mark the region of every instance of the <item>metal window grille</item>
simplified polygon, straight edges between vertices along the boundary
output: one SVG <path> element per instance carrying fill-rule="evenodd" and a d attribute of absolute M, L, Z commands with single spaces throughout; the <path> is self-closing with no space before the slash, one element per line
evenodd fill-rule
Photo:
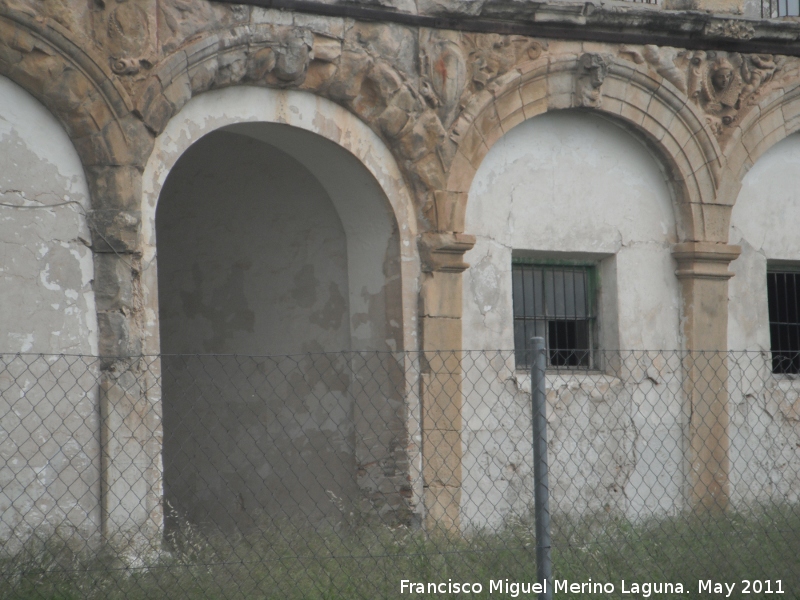
<path fill-rule="evenodd" d="M 762 0 L 761 5 L 761 18 L 775 18 L 795 16 L 800 16 L 800 0 Z"/>
<path fill-rule="evenodd" d="M 767 274 L 767 283 L 769 318 L 773 369 L 773 373 L 784 374 L 800 374 L 800 271 L 774 270 L 769 270 Z"/>
<path fill-rule="evenodd" d="M 512 267 L 516 364 L 518 368 L 530 368 L 531 352 L 530 341 L 533 336 L 545 338 L 546 343 L 548 367 L 563 367 L 589 369 L 593 368 L 594 327 L 595 317 L 593 286 L 595 268 L 589 265 L 567 266 L 554 266 L 531 264 L 516 260 Z"/>

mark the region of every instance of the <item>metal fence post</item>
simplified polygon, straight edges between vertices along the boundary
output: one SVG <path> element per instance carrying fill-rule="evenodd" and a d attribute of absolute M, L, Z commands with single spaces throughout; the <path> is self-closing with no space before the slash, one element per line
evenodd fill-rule
<path fill-rule="evenodd" d="M 545 371 L 546 366 L 545 341 L 543 337 L 532 337 L 531 342 L 531 375 L 534 475 L 535 524 L 536 542 L 537 577 L 539 582 L 544 584 L 544 591 L 538 595 L 539 600 L 551 600 L 553 592 L 550 524 L 548 470 Z"/>

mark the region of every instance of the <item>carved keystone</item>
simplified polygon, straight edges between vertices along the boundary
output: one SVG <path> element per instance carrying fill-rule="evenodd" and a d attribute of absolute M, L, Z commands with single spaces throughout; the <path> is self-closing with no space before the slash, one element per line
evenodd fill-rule
<path fill-rule="evenodd" d="M 579 58 L 574 101 L 576 107 L 586 107 L 597 108 L 601 106 L 602 102 L 602 85 L 606 76 L 608 68 L 606 62 L 600 54 L 592 53 L 585 53 Z"/>

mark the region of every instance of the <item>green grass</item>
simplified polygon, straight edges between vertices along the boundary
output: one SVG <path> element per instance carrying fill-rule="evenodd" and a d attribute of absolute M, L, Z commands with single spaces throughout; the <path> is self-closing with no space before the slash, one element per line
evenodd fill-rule
<path fill-rule="evenodd" d="M 361 598 L 511 598 L 511 594 L 489 594 L 489 581 L 500 579 L 528 583 L 536 581 L 535 548 L 532 523 L 518 519 L 499 532 L 480 532 L 464 537 L 368 525 L 317 530 L 274 522 L 247 536 L 202 535 L 190 526 L 170 537 L 170 549 L 145 567 L 131 568 L 110 557 L 90 557 L 53 542 L 31 543 L 22 555 L 0 562 L 0 599 L 51 599 L 55 600 L 184 598 L 191 599 L 265 598 L 331 600 Z M 615 585 L 615 594 L 557 594 L 555 598 L 640 598 L 644 595 L 620 596 L 620 582 L 624 579 L 629 590 L 633 582 L 682 582 L 688 595 L 652 595 L 653 599 L 723 597 L 698 593 L 697 580 L 737 583 L 735 598 L 800 599 L 800 506 L 767 508 L 747 515 L 683 516 L 637 524 L 605 516 L 573 520 L 553 519 L 554 578 L 576 582 L 609 582 Z M 399 595 L 401 578 L 419 582 L 482 582 L 482 594 Z M 743 579 L 781 581 L 784 595 L 740 594 Z"/>

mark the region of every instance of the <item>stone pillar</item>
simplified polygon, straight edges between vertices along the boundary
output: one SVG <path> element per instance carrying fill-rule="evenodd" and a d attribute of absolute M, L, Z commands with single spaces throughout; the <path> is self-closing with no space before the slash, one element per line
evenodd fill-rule
<path fill-rule="evenodd" d="M 162 446 L 161 411 L 160 394 L 152 392 L 159 389 L 155 383 L 157 379 L 143 359 L 117 360 L 113 366 L 102 373 L 100 387 L 101 443 L 101 512 L 103 538 L 114 554 L 128 562 L 139 562 L 153 556 L 160 548 L 163 521 L 161 452 Z"/>
<path fill-rule="evenodd" d="M 143 314 L 140 243 L 141 215 L 138 209 L 141 198 L 141 175 L 134 166 L 92 167 L 87 172 L 95 204 L 104 207 L 93 209 L 91 216 L 95 273 L 94 288 L 96 301 L 102 371 L 100 376 L 101 512 L 103 538 L 111 552 L 129 563 L 139 562 L 158 551 L 163 533 L 162 482 L 162 434 L 159 361 L 143 359 Z"/>
<path fill-rule="evenodd" d="M 728 270 L 729 264 L 740 254 L 740 247 L 721 243 L 701 242 L 678 243 L 672 250 L 678 265 L 677 276 L 682 283 L 683 305 L 683 331 L 687 353 L 685 364 L 685 390 L 690 417 L 688 446 L 689 454 L 689 497 L 694 509 L 726 510 L 729 500 L 729 426 L 727 379 L 728 280 L 733 274 Z"/>
<path fill-rule="evenodd" d="M 461 411 L 462 407 L 462 322 L 462 274 L 468 265 L 463 262 L 463 254 L 474 245 L 475 237 L 461 233 L 428 233 L 421 236 L 419 243 L 423 268 L 423 280 L 420 297 L 421 346 L 422 350 L 421 373 L 423 483 L 424 490 L 425 526 L 428 530 L 440 529 L 457 532 L 459 527 L 462 475 Z"/>

